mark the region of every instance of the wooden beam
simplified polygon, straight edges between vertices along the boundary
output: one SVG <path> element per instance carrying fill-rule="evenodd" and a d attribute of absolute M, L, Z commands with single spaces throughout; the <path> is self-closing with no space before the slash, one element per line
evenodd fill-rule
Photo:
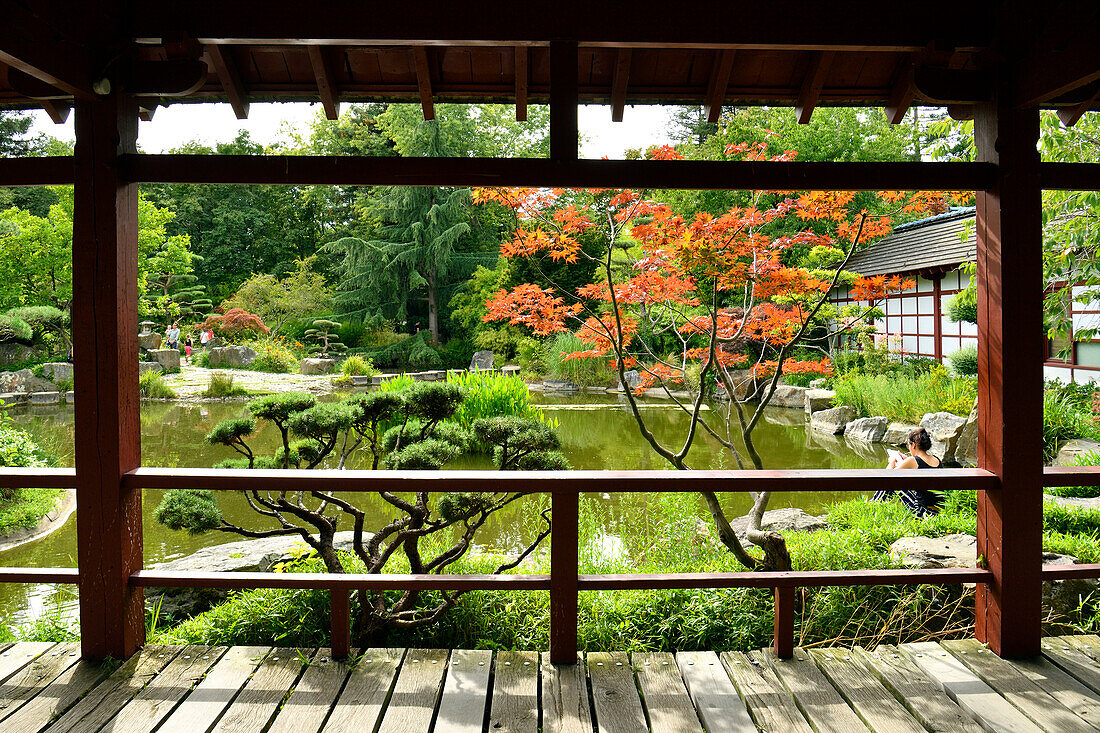
<path fill-rule="evenodd" d="M 72 108 L 71 104 L 63 102 L 50 100 L 43 100 L 41 103 L 42 107 L 55 124 L 62 124 L 67 120 Z"/>
<path fill-rule="evenodd" d="M 335 79 L 324 48 L 317 46 L 309 46 L 309 55 L 319 94 L 327 119 L 334 120 L 339 119 L 339 98 Z"/>
<path fill-rule="evenodd" d="M 1080 22 L 1071 39 L 1061 37 L 1055 46 L 1037 48 L 1027 55 L 1017 66 L 1018 79 L 1014 96 L 1017 107 L 1027 107 L 1039 105 L 1100 79 L 1100 55 L 1097 51 L 1097 39 L 1100 35 L 1100 11 L 1094 10 L 1094 16 L 1091 22 Z"/>
<path fill-rule="evenodd" d="M 208 76 L 207 64 L 199 59 L 171 59 L 167 60 L 138 60 L 133 62 L 128 69 L 128 77 L 124 82 L 127 93 L 137 96 L 186 97 L 196 91 L 206 83 Z"/>
<path fill-rule="evenodd" d="M 732 50 L 722 50 L 717 54 L 708 84 L 705 101 L 708 122 L 714 123 L 719 120 L 729 81 L 736 52 Z"/>
<path fill-rule="evenodd" d="M 528 49 L 524 46 L 516 46 L 514 50 L 515 57 L 514 62 L 515 95 L 516 103 L 516 121 L 527 121 L 528 66 Z"/>
<path fill-rule="evenodd" d="M 142 494 L 122 485 L 122 475 L 140 465 L 137 318 L 138 205 L 137 186 L 119 178 L 118 156 L 135 151 L 138 119 L 135 101 L 116 92 L 95 102 L 76 101 L 76 172 L 73 226 L 73 303 L 72 307 L 76 401 L 75 412 L 75 456 L 77 487 L 77 559 L 81 574 L 80 595 L 81 645 L 85 658 L 128 658 L 144 640 L 144 605 L 142 592 L 129 587 L 129 575 L 142 567 Z"/>
<path fill-rule="evenodd" d="M 1042 239 L 1038 109 L 1016 110 L 1005 88 L 997 101 L 975 106 L 975 144 L 978 160 L 998 165 L 996 186 L 977 195 L 978 361 L 979 429 L 978 464 L 1002 478 L 999 489 L 978 491 L 977 524 L 977 550 L 994 579 L 976 588 L 976 636 L 1002 657 L 1027 657 L 1040 652 L 1043 499 L 1042 412 L 1042 367 L 1040 358 L 1043 328 Z"/>
<path fill-rule="evenodd" d="M 835 55 L 833 51 L 813 52 L 810 62 L 796 105 L 796 114 L 799 124 L 809 124 L 813 111 L 818 101 L 825 82 L 826 77 Z"/>
<path fill-rule="evenodd" d="M 550 43 L 550 158 L 554 161 L 577 161 L 579 156 L 578 107 L 578 44 L 574 41 L 555 41 Z"/>
<path fill-rule="evenodd" d="M 991 76 L 983 71 L 925 67 L 914 68 L 913 83 L 922 99 L 939 105 L 968 104 L 989 101 L 993 95 L 993 84 Z"/>
<path fill-rule="evenodd" d="M 622 122 L 629 79 L 632 51 L 628 48 L 622 48 L 617 51 L 616 65 L 614 72 L 611 97 L 612 115 L 612 122 Z"/>
<path fill-rule="evenodd" d="M 422 46 L 417 46 L 412 49 L 420 98 L 424 120 L 435 120 L 434 105 L 432 97 L 431 74 L 426 48 Z"/>
<path fill-rule="evenodd" d="M 247 119 L 249 111 L 249 103 L 247 91 L 243 83 L 237 66 L 231 55 L 229 48 L 224 48 L 218 44 L 210 44 L 205 47 L 237 119 Z"/>
<path fill-rule="evenodd" d="M 1100 83 L 1094 82 L 1092 91 L 1083 101 L 1072 107 L 1064 108 L 1057 110 L 1057 114 L 1062 124 L 1068 128 L 1074 126 L 1084 114 L 1097 105 L 1100 100 Z"/>
<path fill-rule="evenodd" d="M 579 494 L 567 491 L 556 491 L 551 494 L 553 520 L 551 526 L 551 578 L 550 654 L 552 664 L 572 664 L 578 655 L 578 579 L 579 539 L 578 534 Z"/>
<path fill-rule="evenodd" d="M 50 157 L 0 158 L 0 186 L 31 186 L 54 185 L 72 185 L 75 179 L 74 159 L 69 156 Z M 27 488 L 41 486 L 38 484 L 28 484 Z M 4 469 L 2 472 L 6 473 L 12 469 Z M 43 483 L 43 487 L 49 486 Z"/>
<path fill-rule="evenodd" d="M 1100 163 L 1061 163 L 1045 162 L 1040 164 L 1040 177 L 1041 185 L 1044 190 L 1094 191 L 1100 191 Z"/>
<path fill-rule="evenodd" d="M 147 122 L 151 122 L 153 119 L 158 105 L 154 103 L 140 106 L 138 112 L 139 120 Z"/>
<path fill-rule="evenodd" d="M 886 117 L 891 124 L 900 124 L 904 119 L 915 97 L 915 91 L 913 79 L 914 75 L 914 67 L 907 61 L 891 93 L 885 109 Z"/>
<path fill-rule="evenodd" d="M 69 96 L 92 101 L 96 96 L 92 90 L 95 75 L 99 72 L 88 50 L 59 35 L 56 30 L 25 3 L 8 0 L 0 0 L 0 16 L 5 20 L 0 26 L 0 62 Z"/>

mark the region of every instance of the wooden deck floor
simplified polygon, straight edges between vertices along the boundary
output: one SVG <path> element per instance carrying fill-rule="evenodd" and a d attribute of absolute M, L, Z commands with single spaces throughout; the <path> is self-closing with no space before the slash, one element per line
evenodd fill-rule
<path fill-rule="evenodd" d="M 455 650 L 369 649 L 350 662 L 334 662 L 326 651 L 262 647 L 148 647 L 114 671 L 79 660 L 76 644 L 22 643 L 0 646 L 0 731 L 18 733 L 41 731 L 181 731 L 277 731 L 281 732 L 352 731 L 471 733 L 475 731 L 615 732 L 824 731 L 1090 731 L 1100 727 L 1100 636 L 1071 636 L 1046 638 L 1042 657 L 1022 663 L 1001 661 L 973 640 L 880 647 L 873 652 L 842 648 L 796 650 L 794 660 L 778 661 L 769 653 L 587 653 L 577 665 L 553 666 L 540 653 Z"/>

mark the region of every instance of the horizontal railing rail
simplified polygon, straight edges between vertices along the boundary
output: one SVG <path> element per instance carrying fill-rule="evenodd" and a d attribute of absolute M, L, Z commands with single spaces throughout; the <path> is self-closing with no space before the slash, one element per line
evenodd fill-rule
<path fill-rule="evenodd" d="M 1049 466 L 1044 468 L 1043 477 L 1043 484 L 1044 488 L 1100 485 L 1100 466 Z"/>
<path fill-rule="evenodd" d="M 75 584 L 79 583 L 79 572 L 77 568 L 38 567 L 25 568 L 0 567 L 0 583 L 56 583 Z"/>
<path fill-rule="evenodd" d="M 0 488 L 77 488 L 77 479 L 75 469 L 71 468 L 32 468 L 4 467 L 0 472 Z"/>

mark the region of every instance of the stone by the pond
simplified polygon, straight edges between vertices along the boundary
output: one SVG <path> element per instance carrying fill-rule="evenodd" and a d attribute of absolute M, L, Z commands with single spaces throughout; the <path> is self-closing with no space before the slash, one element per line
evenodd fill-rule
<path fill-rule="evenodd" d="M 303 358 L 300 363 L 300 370 L 301 374 L 324 374 L 333 370 L 335 366 L 335 360 L 327 358 Z"/>
<path fill-rule="evenodd" d="M 68 362 L 50 362 L 42 365 L 42 373 L 44 378 L 53 382 L 73 381 L 73 364 Z"/>
<path fill-rule="evenodd" d="M 828 529 L 829 526 L 823 517 L 811 515 L 798 508 L 782 508 L 764 512 L 760 528 L 764 531 L 770 531 L 787 532 L 791 531 L 810 532 Z M 741 516 L 730 521 L 731 526 L 739 537 L 744 538 L 749 522 L 749 516 Z"/>
<path fill-rule="evenodd" d="M 33 347 L 14 342 L 0 343 L 0 366 L 6 366 L 38 360 L 43 355 L 43 349 L 40 347 Z"/>
<path fill-rule="evenodd" d="M 890 422 L 882 438 L 882 442 L 891 445 L 907 445 L 909 433 L 921 426 L 911 424 L 896 422 Z"/>
<path fill-rule="evenodd" d="M 162 341 L 162 337 L 157 333 L 149 332 L 151 333 L 139 334 L 138 338 L 139 347 L 147 351 L 155 350 L 160 348 Z"/>
<path fill-rule="evenodd" d="M 521 370 L 520 366 L 513 365 L 509 365 L 501 368 L 501 372 L 503 376 L 518 376 Z"/>
<path fill-rule="evenodd" d="M 249 346 L 235 346 L 214 347 L 209 349 L 209 368 L 229 368 L 249 366 L 258 354 Z"/>
<path fill-rule="evenodd" d="M 824 389 L 810 388 L 805 391 L 804 408 L 805 412 L 809 414 L 830 408 L 836 395 L 835 391 Z"/>
<path fill-rule="evenodd" d="M 64 394 L 64 399 L 67 404 L 71 405 L 75 403 L 75 391 L 70 390 Z"/>
<path fill-rule="evenodd" d="M 976 537 L 965 534 L 951 534 L 934 538 L 921 536 L 900 538 L 891 545 L 890 550 L 891 558 L 909 567 L 924 568 L 973 567 L 977 560 Z"/>
<path fill-rule="evenodd" d="M 492 371 L 494 368 L 494 352 L 487 350 L 482 350 L 474 353 L 469 366 L 469 371 Z"/>
<path fill-rule="evenodd" d="M 624 379 L 620 382 L 619 389 L 625 389 L 632 390 L 639 386 L 642 382 L 642 379 L 639 374 L 638 370 L 628 370 L 624 372 Z"/>
<path fill-rule="evenodd" d="M 153 349 L 148 352 L 150 357 L 163 367 L 165 371 L 179 370 L 180 366 L 180 353 L 178 349 Z"/>
<path fill-rule="evenodd" d="M 926 429 L 930 435 L 932 442 L 932 446 L 929 452 L 944 461 L 954 461 L 955 451 L 960 433 L 967 422 L 966 418 L 948 412 L 926 413 L 919 424 Z"/>
<path fill-rule="evenodd" d="M 33 392 L 28 395 L 30 404 L 35 405 L 52 405 L 60 403 L 61 397 L 58 391 Z"/>
<path fill-rule="evenodd" d="M 27 393 L 20 393 L 6 392 L 4 393 L 0 393 L 0 402 L 2 402 L 6 405 L 25 404 L 28 399 Z"/>
<path fill-rule="evenodd" d="M 1100 442 L 1081 438 L 1077 438 L 1069 441 L 1062 445 L 1052 465 L 1061 466 L 1070 466 L 1079 465 L 1080 458 L 1091 452 L 1100 455 Z"/>
<path fill-rule="evenodd" d="M 1042 584 L 1042 595 L 1044 608 L 1054 612 L 1057 616 L 1069 616 L 1081 607 L 1083 600 L 1100 588 L 1100 580 L 1093 578 L 1082 578 L 1053 581 L 1047 581 Z M 1080 563 L 1079 558 L 1069 555 L 1064 555 L 1056 553 L 1043 552 L 1043 565 L 1071 565 Z"/>
<path fill-rule="evenodd" d="M 872 443 L 880 441 L 885 433 L 888 422 L 886 417 L 874 417 L 858 418 L 848 423 L 843 431 L 846 438 Z"/>
<path fill-rule="evenodd" d="M 572 382 L 564 380 L 544 380 L 542 384 L 545 391 L 574 392 L 579 391 L 579 386 Z"/>
<path fill-rule="evenodd" d="M 50 391 L 56 391 L 57 387 L 53 382 L 36 376 L 29 368 L 16 371 L 0 373 L 0 392 L 7 393 L 28 393 Z"/>
<path fill-rule="evenodd" d="M 776 386 L 769 405 L 790 408 L 805 408 L 807 388 L 797 386 L 780 384 Z"/>
<path fill-rule="evenodd" d="M 847 424 L 856 418 L 856 408 L 845 405 L 815 412 L 811 416 L 810 425 L 812 429 L 836 435 L 843 433 Z"/>
<path fill-rule="evenodd" d="M 732 370 L 729 372 L 730 380 L 734 389 L 734 395 L 737 400 L 746 400 L 756 389 L 756 378 L 751 370 Z"/>
<path fill-rule="evenodd" d="M 138 363 L 139 375 L 150 371 L 158 373 L 162 373 L 164 370 L 160 363 L 153 361 L 142 361 Z"/>
<path fill-rule="evenodd" d="M 828 384 L 828 380 L 824 378 L 813 379 L 809 384 L 809 389 L 825 389 L 827 384 Z"/>

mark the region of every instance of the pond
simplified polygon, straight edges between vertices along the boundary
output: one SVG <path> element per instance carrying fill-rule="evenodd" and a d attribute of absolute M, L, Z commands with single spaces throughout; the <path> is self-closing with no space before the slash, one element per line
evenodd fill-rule
<path fill-rule="evenodd" d="M 561 396 L 531 395 L 556 423 L 566 456 L 574 468 L 594 470 L 669 469 L 641 436 L 622 396 L 603 394 Z M 219 421 L 248 414 L 244 402 L 185 403 L 144 401 L 141 410 L 143 464 L 167 467 L 208 467 L 235 455 L 229 448 L 206 445 L 203 438 Z M 864 468 L 885 465 L 886 453 L 884 447 L 855 446 L 839 438 L 808 430 L 801 409 L 769 408 L 753 436 L 766 468 Z M 603 494 L 585 498 L 599 504 L 604 523 L 599 532 L 604 540 L 633 554 L 657 542 L 660 529 L 647 520 L 654 496 L 643 494 Z M 215 531 L 198 537 L 159 526 L 153 515 L 163 491 L 144 491 L 144 554 L 146 566 L 184 556 L 200 548 L 242 538 Z M 72 465 L 74 420 L 71 406 L 18 408 L 10 413 L 17 427 L 29 432 L 64 465 Z M 46 538 L 0 553 L 0 566 L 33 567 L 49 566 L 72 567 L 76 564 L 76 518 Z M 53 587 L 0 583 L 0 618 L 16 624 L 38 615 L 57 600 L 66 609 L 73 609 L 72 590 Z M 535 527 L 523 505 L 535 497 L 521 499 L 482 530 L 477 539 L 484 547 L 509 548 L 520 546 Z M 679 446 L 689 418 L 664 401 L 645 401 L 646 423 L 660 442 Z M 728 451 L 709 435 L 700 434 L 688 457 L 692 468 L 737 469 Z M 827 504 L 854 496 L 843 491 L 774 494 L 769 508 L 796 507 L 819 514 Z M 227 519 L 250 528 L 264 527 L 239 494 L 219 493 L 220 505 Z M 391 519 L 390 506 L 372 494 L 346 494 L 368 512 L 367 530 L 378 528 Z M 251 446 L 272 453 L 280 441 L 273 425 L 262 424 Z M 724 494 L 722 500 L 731 517 L 746 513 L 752 501 L 747 494 Z M 492 468 L 488 456 L 466 458 L 452 469 Z M 709 517 L 701 499 L 693 495 L 687 500 L 697 517 Z M 714 426 L 723 403 L 708 405 Z"/>

